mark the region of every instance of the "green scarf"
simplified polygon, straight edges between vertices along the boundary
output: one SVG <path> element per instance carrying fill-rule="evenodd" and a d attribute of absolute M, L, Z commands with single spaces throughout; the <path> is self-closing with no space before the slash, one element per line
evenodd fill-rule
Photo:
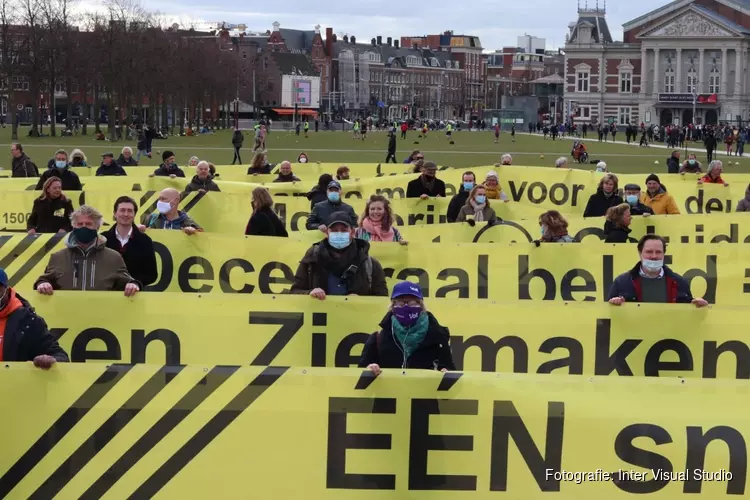
<path fill-rule="evenodd" d="M 429 318 L 427 313 L 423 312 L 419 315 L 416 323 L 410 327 L 405 327 L 397 320 L 395 316 L 392 316 L 392 330 L 395 337 L 403 348 L 406 360 L 409 359 L 423 341 L 429 328 Z"/>

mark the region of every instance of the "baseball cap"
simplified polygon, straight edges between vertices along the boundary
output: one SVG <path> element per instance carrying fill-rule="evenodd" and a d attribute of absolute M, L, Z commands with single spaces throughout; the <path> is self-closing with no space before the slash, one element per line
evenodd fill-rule
<path fill-rule="evenodd" d="M 8 278 L 7 273 L 3 270 L 5 269 L 0 268 L 0 285 L 7 287 L 8 285 Z"/>
<path fill-rule="evenodd" d="M 339 211 L 331 214 L 329 218 L 327 224 L 328 229 L 335 224 L 339 223 L 344 224 L 350 227 L 352 226 L 351 219 L 348 213 L 343 211 Z"/>
<path fill-rule="evenodd" d="M 114 158 L 114 154 L 111 152 L 106 152 L 101 155 L 103 157 L 109 157 Z"/>
<path fill-rule="evenodd" d="M 419 285 L 415 283 L 409 281 L 405 281 L 395 285 L 392 291 L 391 299 L 394 299 L 403 296 L 409 295 L 414 296 L 420 299 L 423 299 L 422 291 Z"/>
<path fill-rule="evenodd" d="M 640 191 L 641 189 L 639 185 L 631 183 L 627 184 L 626 184 L 624 188 L 625 191 Z"/>
<path fill-rule="evenodd" d="M 341 190 L 341 187 L 340 183 L 334 180 L 328 183 L 327 189 L 334 189 Z"/>

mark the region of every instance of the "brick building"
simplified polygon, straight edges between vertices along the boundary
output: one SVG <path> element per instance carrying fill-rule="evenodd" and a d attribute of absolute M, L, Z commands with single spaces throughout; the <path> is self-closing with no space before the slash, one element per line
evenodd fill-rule
<path fill-rule="evenodd" d="M 577 121 L 660 124 L 675 124 L 731 122 L 740 119 L 747 120 L 750 102 L 747 96 L 748 81 L 747 68 L 750 43 L 750 0 L 676 0 L 623 25 L 624 34 L 623 41 L 613 41 L 606 23 L 604 9 L 579 9 L 578 20 L 571 24 L 566 47 L 566 100 L 574 111 L 573 118 Z"/>
<path fill-rule="evenodd" d="M 427 48 L 437 53 L 442 52 L 448 52 L 458 63 L 464 74 L 463 101 L 462 106 L 458 113 L 458 117 L 468 120 L 480 118 L 483 113 L 485 98 L 485 76 L 487 72 L 487 61 L 483 56 L 481 43 L 479 37 L 463 35 L 455 35 L 451 30 L 439 35 L 411 36 L 401 37 L 401 45 L 407 47 Z"/>

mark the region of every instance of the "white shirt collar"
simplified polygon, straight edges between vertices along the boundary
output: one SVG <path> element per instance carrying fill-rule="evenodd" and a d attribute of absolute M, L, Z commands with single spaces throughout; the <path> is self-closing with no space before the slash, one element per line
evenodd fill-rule
<path fill-rule="evenodd" d="M 115 227 L 115 233 L 118 240 L 121 244 L 123 246 L 125 246 L 131 238 L 133 232 L 133 228 L 131 225 L 130 229 L 125 237 L 122 237 L 117 229 L 117 227 Z"/>
<path fill-rule="evenodd" d="M 647 275 L 643 268 L 644 267 L 640 267 L 639 272 L 640 276 L 645 278 L 652 279 L 662 279 L 664 276 L 664 268 L 662 267 L 659 274 L 657 278 L 652 278 L 651 276 Z"/>

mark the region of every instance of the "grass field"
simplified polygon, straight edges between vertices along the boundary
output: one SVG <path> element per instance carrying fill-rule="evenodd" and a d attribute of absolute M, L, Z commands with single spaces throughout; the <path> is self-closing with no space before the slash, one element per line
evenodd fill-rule
<path fill-rule="evenodd" d="M 498 163 L 503 153 L 512 153 L 516 165 L 553 166 L 558 156 L 570 156 L 571 139 L 567 138 L 557 141 L 543 140 L 541 136 L 518 134 L 514 143 L 508 133 L 502 133 L 499 144 L 495 144 L 492 132 L 454 132 L 455 145 L 450 145 L 443 133 L 432 133 L 425 139 L 417 139 L 417 132 L 410 131 L 406 140 L 398 139 L 396 157 L 401 162 L 414 148 L 425 152 L 425 157 L 442 165 L 460 168 Z M 387 136 L 382 132 L 370 133 L 366 141 L 354 140 L 349 132 L 310 132 L 308 139 L 285 131 L 272 131 L 267 142 L 270 162 L 275 163 L 284 160 L 296 161 L 298 154 L 304 150 L 311 161 L 348 163 L 367 162 L 381 162 L 386 158 Z M 666 171 L 665 162 L 670 153 L 666 148 L 655 146 L 642 148 L 621 143 L 600 143 L 595 139 L 585 141 L 591 158 L 606 161 L 611 171 L 623 173 L 662 173 Z M 155 140 L 153 146 L 153 159 L 140 162 L 146 166 L 157 166 L 161 161 L 161 154 L 155 153 L 169 149 L 175 152 L 179 166 L 183 166 L 194 155 L 220 165 L 230 164 L 233 157 L 230 131 L 223 131 L 215 134 L 190 137 L 172 137 L 166 140 Z M 42 168 L 57 149 L 81 148 L 88 157 L 90 165 L 98 165 L 102 152 L 111 151 L 118 155 L 123 146 L 135 147 L 135 143 L 126 141 L 112 142 L 93 141 L 93 136 L 26 138 L 26 128 L 19 133 L 25 152 Z M 750 172 L 750 159 L 730 157 L 731 166 L 725 160 L 725 172 Z M 4 161 L 0 161 L 0 167 L 10 168 L 10 128 L 0 129 L 0 145 L 8 148 Z M 244 165 L 248 165 L 253 157 L 248 148 L 253 144 L 252 132 L 247 132 L 242 157 Z M 593 169 L 594 165 L 575 165 L 576 168 Z M 705 152 L 699 152 L 699 160 L 705 164 Z M 719 159 L 728 159 L 722 153 Z M 742 165 L 734 165 L 738 160 Z"/>

